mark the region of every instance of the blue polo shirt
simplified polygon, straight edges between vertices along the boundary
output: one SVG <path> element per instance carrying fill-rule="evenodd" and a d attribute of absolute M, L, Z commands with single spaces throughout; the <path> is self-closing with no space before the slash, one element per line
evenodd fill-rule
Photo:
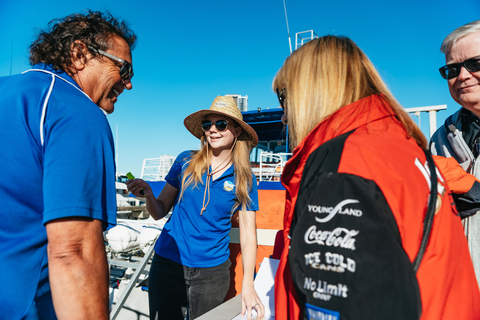
<path fill-rule="evenodd" d="M 231 211 L 236 199 L 235 190 L 234 167 L 230 166 L 220 177 L 210 183 L 210 201 L 205 211 L 200 216 L 205 192 L 206 172 L 202 177 L 203 183 L 196 186 L 191 185 L 185 191 L 181 200 L 176 199 L 171 217 L 165 225 L 160 236 L 155 245 L 155 252 L 160 256 L 189 267 L 205 268 L 218 266 L 229 258 L 230 252 L 228 247 L 230 242 L 229 233 L 231 229 Z M 177 157 L 166 178 L 167 183 L 179 189 L 179 196 L 181 192 L 181 182 L 184 171 L 188 165 L 192 152 L 186 150 Z M 253 184 L 249 194 L 252 201 L 247 210 L 258 211 L 258 193 L 256 179 L 252 172 Z"/>
<path fill-rule="evenodd" d="M 102 220 L 105 227 L 116 224 L 116 203 L 114 149 L 113 138 L 105 113 L 86 95 L 69 75 L 40 63 L 24 74 L 0 78 L 0 149 L 2 153 L 0 159 L 0 193 L 2 197 L 0 213 L 0 271 L 0 319 L 37 319 L 54 319 L 48 276 L 47 239 L 45 224 L 55 219 L 67 217 L 85 217 Z"/>

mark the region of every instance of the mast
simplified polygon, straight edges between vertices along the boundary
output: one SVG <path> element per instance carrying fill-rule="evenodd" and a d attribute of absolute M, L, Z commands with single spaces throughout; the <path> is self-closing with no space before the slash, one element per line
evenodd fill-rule
<path fill-rule="evenodd" d="M 13 59 L 13 37 L 11 40 L 11 56 L 10 71 L 10 76 L 12 75 L 12 71 Z"/>
<path fill-rule="evenodd" d="M 290 55 L 292 52 L 291 37 L 290 37 L 288 21 L 286 6 L 285 4 L 285 0 L 283 0 L 285 14 L 287 30 L 289 45 L 290 51 Z"/>

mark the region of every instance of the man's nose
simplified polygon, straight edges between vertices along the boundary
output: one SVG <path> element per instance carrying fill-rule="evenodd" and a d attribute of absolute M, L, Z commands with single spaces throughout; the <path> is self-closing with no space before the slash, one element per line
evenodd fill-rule
<path fill-rule="evenodd" d="M 467 70 L 464 66 L 462 66 L 460 67 L 459 76 L 458 74 L 457 79 L 464 80 L 462 79 L 466 79 L 470 77 L 471 77 L 471 72 Z"/>

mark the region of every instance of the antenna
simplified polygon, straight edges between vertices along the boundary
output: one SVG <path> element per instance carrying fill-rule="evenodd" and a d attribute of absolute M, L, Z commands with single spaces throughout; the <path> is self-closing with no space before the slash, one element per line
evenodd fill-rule
<path fill-rule="evenodd" d="M 13 37 L 11 40 L 11 55 L 10 70 L 10 76 L 12 75 L 12 71 L 13 57 Z"/>
<path fill-rule="evenodd" d="M 118 151 L 119 147 L 118 142 L 118 124 L 116 124 L 116 136 L 115 157 L 115 166 L 116 170 L 115 174 L 115 178 L 117 178 L 118 174 Z"/>
<path fill-rule="evenodd" d="M 289 42 L 290 54 L 292 53 L 292 48 L 290 35 L 289 31 L 288 20 L 287 13 L 286 9 L 285 0 L 283 0 L 285 14 L 286 20 L 287 29 L 288 37 Z"/>

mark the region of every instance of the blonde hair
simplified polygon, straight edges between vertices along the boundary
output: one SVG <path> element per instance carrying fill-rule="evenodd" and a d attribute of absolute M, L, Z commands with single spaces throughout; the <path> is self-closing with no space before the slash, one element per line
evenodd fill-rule
<path fill-rule="evenodd" d="M 285 60 L 284 64 L 275 77 L 273 83 L 273 91 L 286 89 L 286 105 L 291 147 L 296 147 L 320 122 L 339 109 L 356 101 L 374 94 L 382 94 L 409 136 L 413 137 L 421 148 L 427 150 L 427 140 L 419 128 L 393 96 L 368 58 L 352 40 L 346 37 L 325 36 L 310 41 L 295 51 Z"/>
<path fill-rule="evenodd" d="M 242 211 L 247 211 L 246 207 L 251 201 L 249 194 L 253 184 L 252 174 L 250 162 L 250 153 L 253 148 L 253 141 L 237 140 L 233 148 L 231 156 L 234 168 L 234 175 L 236 191 L 235 205 L 231 209 L 232 215 L 239 206 Z M 202 176 L 209 169 L 209 160 L 212 157 L 211 152 L 212 152 L 204 135 L 201 138 L 201 146 L 200 150 L 194 152 L 190 160 L 188 165 L 183 174 L 182 182 L 182 189 L 180 194 L 179 201 L 182 197 L 186 188 L 192 185 L 196 188 L 199 183 L 203 183 Z"/>

